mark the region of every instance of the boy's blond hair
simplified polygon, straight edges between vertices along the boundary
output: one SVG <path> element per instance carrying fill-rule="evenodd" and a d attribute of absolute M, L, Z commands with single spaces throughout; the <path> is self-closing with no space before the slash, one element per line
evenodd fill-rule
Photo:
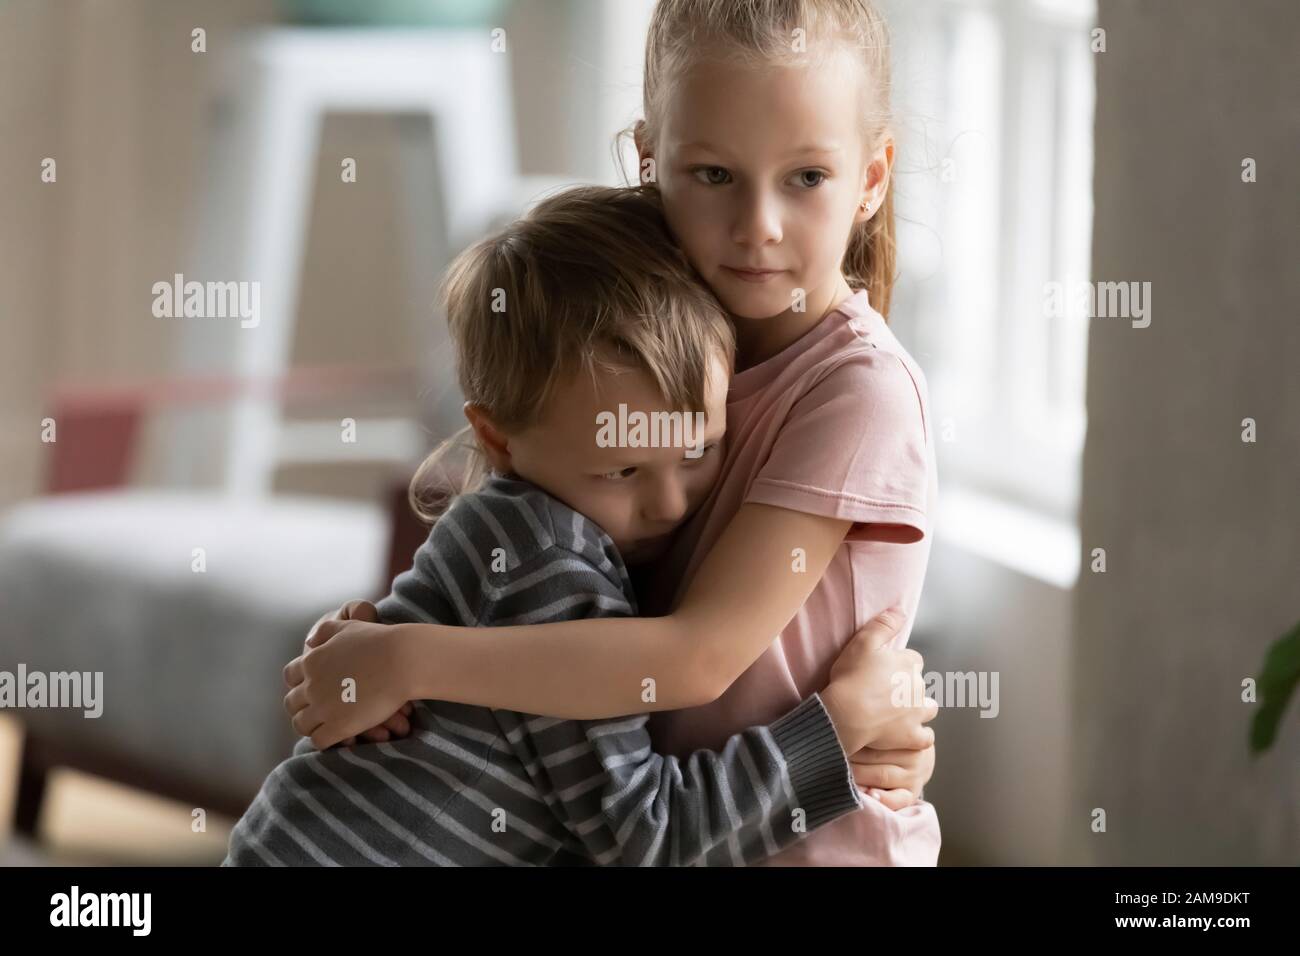
<path fill-rule="evenodd" d="M 529 428 L 541 420 L 557 387 L 581 374 L 594 375 L 598 366 L 632 368 L 647 372 L 670 407 L 694 412 L 703 411 L 711 357 L 721 355 L 729 372 L 734 355 L 734 334 L 724 310 L 686 261 L 667 226 L 657 194 L 651 190 L 584 186 L 568 189 L 539 203 L 523 218 L 466 250 L 451 265 L 442 286 L 442 301 L 455 351 L 460 387 L 465 400 L 481 406 L 495 426 L 508 434 Z M 409 488 L 412 507 L 422 520 L 434 522 L 455 492 L 477 488 L 489 469 L 468 426 L 440 445 L 420 466 Z M 458 449 L 468 454 L 467 461 L 452 462 L 451 453 Z"/>

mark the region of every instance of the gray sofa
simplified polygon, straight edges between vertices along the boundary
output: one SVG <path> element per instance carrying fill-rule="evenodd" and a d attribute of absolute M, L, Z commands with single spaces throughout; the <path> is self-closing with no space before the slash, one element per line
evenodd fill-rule
<path fill-rule="evenodd" d="M 386 590 L 391 518 L 383 506 L 320 498 L 274 496 L 252 502 L 200 493 L 112 491 L 56 495 L 27 501 L 0 518 L 0 670 L 102 672 L 102 715 L 89 719 L 78 709 L 31 708 L 12 711 L 24 724 L 26 738 L 16 824 L 18 831 L 34 832 L 46 769 L 71 765 L 229 816 L 240 814 L 268 770 L 288 754 L 295 739 L 282 708 L 282 667 L 298 653 L 310 625 L 326 610 L 350 598 L 375 596 Z M 196 571 L 195 548 L 202 548 L 206 570 Z"/>

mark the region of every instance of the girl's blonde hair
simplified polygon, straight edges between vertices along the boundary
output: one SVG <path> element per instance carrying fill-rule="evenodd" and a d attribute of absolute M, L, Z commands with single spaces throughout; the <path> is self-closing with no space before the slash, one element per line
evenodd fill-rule
<path fill-rule="evenodd" d="M 876 101 L 862 116 L 865 143 L 874 144 L 892 124 L 890 42 L 887 24 L 870 0 L 658 0 L 652 15 L 646 43 L 643 88 L 644 119 L 637 124 L 646 142 L 657 143 L 673 81 L 702 59 L 722 57 L 737 63 L 801 63 L 851 50 Z M 896 257 L 894 197 L 890 187 L 879 210 L 865 223 L 855 225 L 841 266 L 852 289 L 867 289 L 872 307 L 887 319 L 895 275 Z"/>
<path fill-rule="evenodd" d="M 636 368 L 648 373 L 671 408 L 705 412 L 705 394 L 711 359 L 719 356 L 730 373 L 734 354 L 734 335 L 724 310 L 691 268 L 669 232 L 657 192 L 640 188 L 575 187 L 543 200 L 521 219 L 463 252 L 449 267 L 441 292 L 464 400 L 480 405 L 496 427 L 509 435 L 538 424 L 558 386 L 580 374 L 594 375 L 597 368 Z M 421 520 L 434 522 L 456 493 L 477 488 L 488 474 L 487 464 L 468 425 L 442 444 L 421 464 L 410 486 L 410 503 Z"/>

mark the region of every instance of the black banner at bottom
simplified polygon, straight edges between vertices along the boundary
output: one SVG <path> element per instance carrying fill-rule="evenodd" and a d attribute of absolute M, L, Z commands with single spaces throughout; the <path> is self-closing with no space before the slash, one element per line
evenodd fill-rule
<path fill-rule="evenodd" d="M 719 938 L 774 940 L 773 932 L 809 932 L 808 942 L 842 932 L 870 947 L 884 939 L 923 944 L 957 940 L 1065 940 L 1098 935 L 1231 942 L 1239 933 L 1290 932 L 1294 925 L 1295 868 L 1044 868 L 897 870 L 804 869 L 690 870 L 575 869 L 521 870 L 344 870 L 104 868 L 0 869 L 0 916 L 7 941 L 18 942 L 31 935 L 76 936 L 82 941 L 197 943 L 295 941 L 376 943 L 388 939 L 444 941 L 468 932 L 552 943 L 577 931 L 584 942 L 600 944 L 595 933 L 642 936 L 649 932 L 700 935 L 716 928 Z"/>

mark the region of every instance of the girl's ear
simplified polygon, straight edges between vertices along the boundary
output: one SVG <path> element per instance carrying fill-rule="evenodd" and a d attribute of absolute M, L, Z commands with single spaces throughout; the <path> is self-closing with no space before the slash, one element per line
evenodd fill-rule
<path fill-rule="evenodd" d="M 508 447 L 508 439 L 496 426 L 482 406 L 466 401 L 463 406 L 463 411 L 474 433 L 479 445 L 494 471 L 503 474 L 509 473 L 511 469 L 511 457 Z"/>
<path fill-rule="evenodd" d="M 894 141 L 887 137 L 881 143 L 875 153 L 870 156 L 864 170 L 855 221 L 859 223 L 867 221 L 882 204 L 890 185 L 891 172 L 894 158 Z"/>

